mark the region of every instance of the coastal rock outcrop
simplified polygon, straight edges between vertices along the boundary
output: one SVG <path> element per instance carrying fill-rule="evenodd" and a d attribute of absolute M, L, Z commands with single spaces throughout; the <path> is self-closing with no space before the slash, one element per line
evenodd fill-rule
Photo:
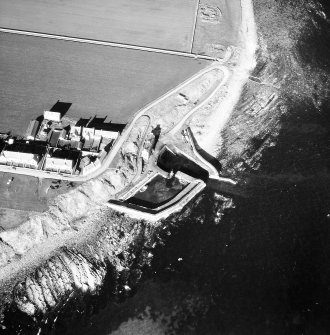
<path fill-rule="evenodd" d="M 44 313 L 52 309 L 71 294 L 75 290 L 79 290 L 82 292 L 94 292 L 99 288 L 106 273 L 106 266 L 100 262 L 91 262 L 81 254 L 73 250 L 64 249 L 57 255 L 51 258 L 42 266 L 35 270 L 35 272 L 27 276 L 25 281 L 21 282 L 16 285 L 13 293 L 16 306 L 23 312 L 29 315 Z"/>

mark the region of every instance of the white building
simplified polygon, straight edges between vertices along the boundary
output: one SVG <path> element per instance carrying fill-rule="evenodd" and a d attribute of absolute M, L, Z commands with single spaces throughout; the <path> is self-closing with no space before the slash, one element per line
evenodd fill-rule
<path fill-rule="evenodd" d="M 102 130 L 95 130 L 95 135 L 101 136 L 108 139 L 112 139 L 116 140 L 118 138 L 119 134 L 119 132 L 117 131 L 110 131 L 104 130 L 100 129 Z"/>
<path fill-rule="evenodd" d="M 70 159 L 58 158 L 51 157 L 47 155 L 44 167 L 44 170 L 52 171 L 60 173 L 70 173 L 70 175 L 73 171 L 74 163 L 74 161 Z"/>
<path fill-rule="evenodd" d="M 78 126 L 72 126 L 70 129 L 70 134 L 71 138 L 79 138 L 79 140 L 81 135 L 82 129 L 82 127 Z"/>
<path fill-rule="evenodd" d="M 44 112 L 44 119 L 57 122 L 60 122 L 61 118 L 61 114 L 59 112 L 45 111 Z"/>
<path fill-rule="evenodd" d="M 18 166 L 37 169 L 38 168 L 38 164 L 40 160 L 40 156 L 37 154 L 20 152 L 12 151 L 3 151 L 0 156 L 0 164 L 2 164 Z"/>
<path fill-rule="evenodd" d="M 93 138 L 95 133 L 95 129 L 93 128 L 89 128 L 83 127 L 82 132 L 82 137 L 85 138 L 89 138 L 87 139 Z"/>

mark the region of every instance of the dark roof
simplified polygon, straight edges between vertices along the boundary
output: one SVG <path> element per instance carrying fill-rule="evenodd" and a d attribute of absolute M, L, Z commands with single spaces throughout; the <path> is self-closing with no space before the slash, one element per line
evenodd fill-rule
<path fill-rule="evenodd" d="M 14 151 L 28 153 L 39 154 L 43 154 L 45 153 L 47 148 L 43 142 L 36 141 L 28 143 L 27 144 L 25 140 L 23 141 L 16 140 L 13 144 L 7 144 L 5 148 L 5 150 L 10 151 Z"/>
<path fill-rule="evenodd" d="M 52 147 L 56 147 L 61 133 L 61 131 L 52 131 L 52 133 L 50 137 L 49 143 Z"/>
<path fill-rule="evenodd" d="M 36 120 L 31 120 L 26 131 L 26 137 L 30 136 L 35 137 L 38 131 L 39 126 L 39 122 Z"/>

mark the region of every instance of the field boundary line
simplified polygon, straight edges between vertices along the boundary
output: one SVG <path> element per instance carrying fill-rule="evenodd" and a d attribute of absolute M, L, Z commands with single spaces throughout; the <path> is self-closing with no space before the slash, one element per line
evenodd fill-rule
<path fill-rule="evenodd" d="M 197 23 L 198 14 L 200 5 L 200 0 L 197 0 L 197 3 L 195 11 L 194 21 L 192 37 L 191 44 L 190 53 L 192 53 L 194 44 L 195 36 L 196 29 Z"/>
<path fill-rule="evenodd" d="M 158 53 L 172 55 L 185 57 L 212 61 L 216 61 L 218 59 L 213 57 L 209 56 L 190 53 L 166 49 L 161 49 L 122 43 L 112 42 L 82 38 L 61 35 L 49 34 L 37 32 L 21 30 L 0 27 L 0 32 L 20 35 L 36 37 L 67 41 L 97 45 L 114 47 L 134 50 Z"/>

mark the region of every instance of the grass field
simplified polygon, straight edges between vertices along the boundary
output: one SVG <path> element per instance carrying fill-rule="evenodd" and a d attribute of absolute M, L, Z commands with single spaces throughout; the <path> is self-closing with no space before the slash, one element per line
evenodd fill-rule
<path fill-rule="evenodd" d="M 46 198 L 42 199 L 39 192 L 40 186 L 39 179 L 34 177 L 19 175 L 8 173 L 0 172 L 0 208 L 8 208 L 17 210 L 28 211 L 41 211 L 47 208 L 46 203 Z M 1 217 L 0 222 L 1 224 Z"/>
<path fill-rule="evenodd" d="M 0 9 L 0 26 L 9 28 L 41 32 L 117 42 L 183 51 L 190 51 L 197 0 L 108 0 L 72 0 L 68 1 L 58 0 L 1 0 Z"/>
<path fill-rule="evenodd" d="M 39 179 L 35 177 L 8 173 L 0 172 L 0 229 L 11 229 L 25 221 L 31 212 L 40 212 L 45 211 L 48 207 L 48 202 L 55 198 L 58 195 L 64 193 L 78 185 L 76 182 L 75 184 L 63 181 L 48 179 Z"/>
<path fill-rule="evenodd" d="M 0 93 L 0 131 L 11 130 L 15 134 L 24 133 L 30 119 L 36 118 L 45 110 L 50 109 L 57 100 L 72 103 L 67 116 L 74 117 L 107 116 L 114 122 L 126 122 L 136 111 L 188 78 L 205 66 L 210 63 L 204 61 L 175 56 L 93 45 L 0 33 L 0 78 L 1 82 Z"/>

